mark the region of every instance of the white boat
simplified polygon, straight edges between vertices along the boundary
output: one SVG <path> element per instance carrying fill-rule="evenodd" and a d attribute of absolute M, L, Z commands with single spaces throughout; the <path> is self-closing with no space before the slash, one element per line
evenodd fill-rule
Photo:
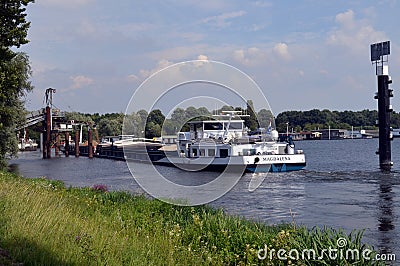
<path fill-rule="evenodd" d="M 23 138 L 21 138 L 18 144 L 18 149 L 21 151 L 36 151 L 38 147 L 38 145 L 34 140 L 30 139 L 27 140 Z"/>
<path fill-rule="evenodd" d="M 277 131 L 272 129 L 270 125 L 266 133 L 255 136 L 248 135 L 244 127 L 244 120 L 241 119 L 239 112 L 234 111 L 226 112 L 221 116 L 230 119 L 220 120 L 194 121 L 189 123 L 190 127 L 190 132 L 179 132 L 175 152 L 164 148 L 164 152 L 166 156 L 159 160 L 152 162 L 158 164 L 172 164 L 177 167 L 190 171 L 211 170 L 215 170 L 222 171 L 227 168 L 240 169 L 249 172 L 282 172 L 300 170 L 306 166 L 305 156 L 302 150 L 296 150 L 293 142 L 289 136 L 284 142 L 278 142 L 279 135 Z"/>

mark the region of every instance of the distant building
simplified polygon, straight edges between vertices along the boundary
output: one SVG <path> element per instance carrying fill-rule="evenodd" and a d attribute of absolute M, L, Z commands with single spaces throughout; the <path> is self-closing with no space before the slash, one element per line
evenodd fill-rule
<path fill-rule="evenodd" d="M 345 138 L 350 139 L 372 139 L 375 135 L 372 133 L 367 132 L 367 131 L 363 129 L 361 130 L 347 130 L 347 135 L 346 133 Z"/>
<path fill-rule="evenodd" d="M 313 130 L 312 132 L 319 135 L 321 140 L 329 140 L 344 139 L 346 134 L 346 130 L 342 129 L 322 129 L 318 130 Z"/>
<path fill-rule="evenodd" d="M 303 131 L 299 133 L 302 139 L 305 140 L 309 140 L 320 139 L 321 135 L 319 132 Z"/>
<path fill-rule="evenodd" d="M 320 139 L 321 134 L 319 132 L 303 131 L 301 132 L 289 132 L 289 136 L 292 136 L 292 139 L 296 141 L 297 140 L 311 140 Z M 288 134 L 284 133 L 279 133 L 280 138 L 281 137 L 284 137 Z"/>
<path fill-rule="evenodd" d="M 362 137 L 362 133 L 359 131 L 355 130 L 351 131 L 353 130 L 348 130 L 345 135 L 345 138 L 354 139 L 361 139 Z"/>

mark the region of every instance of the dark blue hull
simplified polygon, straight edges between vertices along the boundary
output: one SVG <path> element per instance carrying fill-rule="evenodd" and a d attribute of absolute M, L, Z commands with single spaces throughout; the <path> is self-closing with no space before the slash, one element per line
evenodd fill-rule
<path fill-rule="evenodd" d="M 248 165 L 246 168 L 246 172 L 256 173 L 259 172 L 284 172 L 297 171 L 303 169 L 306 165 L 306 163 L 296 163 L 294 164 L 282 164 L 262 165 Z"/>

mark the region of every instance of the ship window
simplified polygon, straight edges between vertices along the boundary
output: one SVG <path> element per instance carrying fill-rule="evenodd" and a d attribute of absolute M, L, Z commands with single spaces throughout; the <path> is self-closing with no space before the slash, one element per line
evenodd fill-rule
<path fill-rule="evenodd" d="M 257 154 L 256 153 L 256 149 L 243 149 L 243 155 L 248 156 Z"/>
<path fill-rule="evenodd" d="M 197 149 L 195 148 L 193 148 L 192 152 L 193 150 L 193 157 L 197 157 Z"/>
<path fill-rule="evenodd" d="M 214 157 L 215 155 L 215 149 L 208 149 L 208 156 L 210 156 Z"/>
<path fill-rule="evenodd" d="M 219 122 L 208 122 L 204 123 L 204 130 L 223 130 L 223 124 Z"/>
<path fill-rule="evenodd" d="M 200 156 L 205 156 L 205 149 L 201 149 L 199 150 L 200 152 Z"/>
<path fill-rule="evenodd" d="M 229 125 L 229 129 L 243 129 L 242 125 L 244 124 L 241 122 L 231 122 Z M 228 125 L 228 123 L 226 123 L 226 128 Z"/>
<path fill-rule="evenodd" d="M 223 158 L 228 157 L 228 149 L 220 149 L 220 157 Z"/>

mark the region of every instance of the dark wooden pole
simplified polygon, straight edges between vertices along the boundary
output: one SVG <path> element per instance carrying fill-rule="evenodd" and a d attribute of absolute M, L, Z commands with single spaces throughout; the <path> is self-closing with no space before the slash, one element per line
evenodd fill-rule
<path fill-rule="evenodd" d="M 65 157 L 69 157 L 69 132 L 65 132 Z"/>
<path fill-rule="evenodd" d="M 56 157 L 59 156 L 59 151 L 60 141 L 60 137 L 58 133 L 56 137 L 55 151 L 55 155 Z"/>
<path fill-rule="evenodd" d="M 88 158 L 93 158 L 93 142 L 92 131 L 89 127 L 88 132 Z"/>
<path fill-rule="evenodd" d="M 75 157 L 79 157 L 79 136 L 80 132 L 81 131 L 77 130 L 75 132 Z"/>
<path fill-rule="evenodd" d="M 44 129 L 43 130 L 41 136 L 42 155 L 43 157 L 41 158 L 45 159 L 47 158 L 46 151 L 47 151 L 46 142 L 46 134 L 45 129 Z M 44 121 L 43 124 L 43 128 L 44 128 L 46 123 Z"/>
<path fill-rule="evenodd" d="M 45 143 L 46 149 L 46 158 L 51 158 L 51 109 L 48 105 L 46 108 L 46 139 Z"/>

